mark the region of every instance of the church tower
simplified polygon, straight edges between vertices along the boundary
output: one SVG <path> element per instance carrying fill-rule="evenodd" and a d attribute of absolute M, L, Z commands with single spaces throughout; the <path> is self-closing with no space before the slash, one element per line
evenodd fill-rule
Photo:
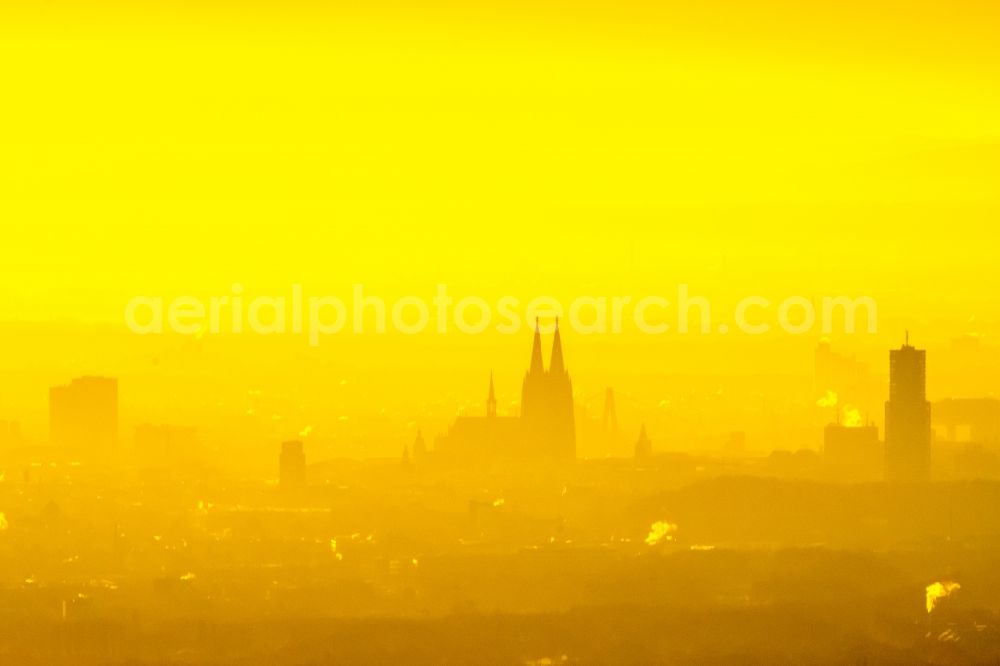
<path fill-rule="evenodd" d="M 525 454 L 531 457 L 539 457 L 555 459 L 575 459 L 575 419 L 571 380 L 565 366 L 560 333 L 557 319 L 549 368 L 546 372 L 542 358 L 540 329 L 537 320 L 533 343 L 531 361 L 522 386 L 521 418 L 524 431 Z"/>
<path fill-rule="evenodd" d="M 497 404 L 495 394 L 493 376 L 491 371 L 488 395 L 486 403 L 486 416 L 489 418 L 494 418 L 497 414 Z"/>
<path fill-rule="evenodd" d="M 635 445 L 635 460 L 646 460 L 652 456 L 652 444 L 647 434 L 645 423 L 643 423 L 641 429 L 639 437 Z"/>
<path fill-rule="evenodd" d="M 427 450 L 426 443 L 420 430 L 419 429 L 413 447 L 413 457 L 416 462 L 421 462 L 427 457 Z"/>
<path fill-rule="evenodd" d="M 551 415 L 551 445 L 554 456 L 561 459 L 575 459 L 576 448 L 574 403 L 571 380 L 565 367 L 558 320 L 557 318 L 552 350 L 550 367 L 547 378 Z"/>
<path fill-rule="evenodd" d="M 546 410 L 544 390 L 545 386 L 545 371 L 542 358 L 541 337 L 538 321 L 536 320 L 530 364 L 522 384 L 521 417 L 527 431 L 534 431 L 542 419 Z"/>

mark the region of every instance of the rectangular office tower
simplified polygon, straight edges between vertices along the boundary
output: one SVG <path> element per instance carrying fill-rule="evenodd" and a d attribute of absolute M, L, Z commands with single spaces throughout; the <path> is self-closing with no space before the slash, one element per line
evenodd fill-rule
<path fill-rule="evenodd" d="M 890 351 L 890 391 L 885 410 L 885 479 L 891 482 L 924 482 L 930 479 L 931 428 L 930 421 L 930 405 L 926 398 L 926 352 L 910 346 L 908 340 L 901 349 Z"/>
<path fill-rule="evenodd" d="M 49 400 L 50 441 L 55 446 L 75 451 L 87 456 L 111 454 L 116 447 L 118 436 L 118 388 L 117 379 L 101 377 L 74 378 L 70 384 L 50 388 Z"/>

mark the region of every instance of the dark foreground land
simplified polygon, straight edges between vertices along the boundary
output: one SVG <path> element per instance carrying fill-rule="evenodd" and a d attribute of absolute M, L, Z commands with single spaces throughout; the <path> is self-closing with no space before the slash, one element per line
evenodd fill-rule
<path fill-rule="evenodd" d="M 261 482 L 190 476 L 106 479 L 70 469 L 48 479 L 0 483 L 4 528 L 0 530 L 0 664 L 521 664 L 535 666 L 566 664 L 1000 664 L 1000 482 L 982 481 L 899 487 L 734 476 L 671 484 L 657 471 L 584 466 L 543 478 L 494 474 L 478 478 L 406 472 L 393 468 L 351 468 L 294 496 Z M 925 590 L 939 581 L 958 585 L 929 612 Z"/>
<path fill-rule="evenodd" d="M 994 622 L 984 629 L 975 617 L 953 618 L 946 623 L 902 622 L 883 615 L 865 629 L 793 606 L 732 610 L 677 610 L 629 606 L 583 609 L 557 614 L 531 615 L 462 615 L 433 619 L 380 619 L 271 621 L 256 623 L 175 622 L 160 624 L 101 622 L 77 622 L 3 626 L 3 662 L 13 664 L 532 664 L 859 664 L 998 664 L 1000 641 Z"/>

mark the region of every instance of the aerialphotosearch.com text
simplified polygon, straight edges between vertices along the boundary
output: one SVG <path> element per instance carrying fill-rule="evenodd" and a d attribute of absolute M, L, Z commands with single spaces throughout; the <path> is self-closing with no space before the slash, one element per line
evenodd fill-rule
<path fill-rule="evenodd" d="M 727 307 L 714 308 L 709 298 L 693 293 L 688 284 L 679 284 L 671 294 L 617 295 L 580 295 L 566 301 L 542 294 L 526 299 L 506 295 L 491 300 L 475 295 L 452 296 L 446 284 L 438 284 L 432 296 L 409 295 L 389 299 L 366 291 L 362 284 L 353 285 L 348 296 L 308 294 L 301 284 L 293 284 L 285 294 L 249 294 L 237 282 L 226 293 L 208 297 L 139 295 L 125 305 L 124 318 L 129 331 L 143 335 L 171 333 L 196 336 L 225 334 L 302 335 L 313 347 L 332 335 L 398 332 L 405 335 L 458 333 L 476 335 L 492 330 L 501 334 L 517 334 L 527 326 L 549 328 L 558 320 L 559 326 L 581 335 L 619 334 L 631 330 L 649 335 L 680 334 L 728 334 L 761 335 L 776 331 L 796 336 L 808 333 L 877 333 L 878 311 L 875 300 L 867 296 L 747 295 Z"/>

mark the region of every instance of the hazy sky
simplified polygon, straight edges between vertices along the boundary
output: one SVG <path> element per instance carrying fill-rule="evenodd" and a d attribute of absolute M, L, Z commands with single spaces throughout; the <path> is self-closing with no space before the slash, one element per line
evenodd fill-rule
<path fill-rule="evenodd" d="M 283 293 L 295 282 L 314 292 L 347 295 L 355 282 L 383 295 L 433 295 L 434 284 L 447 283 L 456 295 L 558 296 L 671 293 L 682 282 L 724 306 L 743 296 L 871 295 L 879 302 L 880 334 L 841 343 L 878 363 L 908 325 L 926 342 L 940 344 L 970 332 L 989 338 L 996 328 L 995 220 L 1000 204 L 996 181 L 1000 150 L 1000 44 L 996 39 L 999 11 L 994 2 L 772 2 L 376 3 L 85 2 L 5 3 L 0 12 L 3 103 L 0 107 L 0 216 L 3 226 L 0 320 L 6 321 L 0 408 L 44 410 L 44 386 L 86 371 L 134 376 L 133 411 L 166 420 L 167 405 L 193 410 L 183 396 L 157 401 L 156 385 L 204 384 L 204 375 L 226 374 L 233 387 L 251 384 L 272 343 L 242 341 L 206 356 L 183 356 L 195 341 L 136 341 L 120 334 L 123 306 L 134 295 L 224 294 L 237 282 L 250 293 Z M 381 388 L 377 400 L 401 425 L 420 421 L 411 390 L 431 367 L 447 413 L 452 414 L 495 365 L 508 398 L 516 399 L 528 347 L 527 337 L 431 341 L 389 336 L 335 342 L 323 352 L 295 346 L 284 381 L 311 393 L 341 374 Z M 667 350 L 629 335 L 567 344 L 567 359 L 585 396 L 637 373 L 678 372 L 740 375 L 767 368 L 809 374 L 815 337 L 755 344 L 711 337 Z M 40 334 L 71 321 L 107 324 L 111 333 Z M 643 400 L 659 405 L 658 391 L 646 385 Z M 312 375 L 328 361 L 338 369 Z M 969 380 L 985 391 L 987 376 Z"/>

